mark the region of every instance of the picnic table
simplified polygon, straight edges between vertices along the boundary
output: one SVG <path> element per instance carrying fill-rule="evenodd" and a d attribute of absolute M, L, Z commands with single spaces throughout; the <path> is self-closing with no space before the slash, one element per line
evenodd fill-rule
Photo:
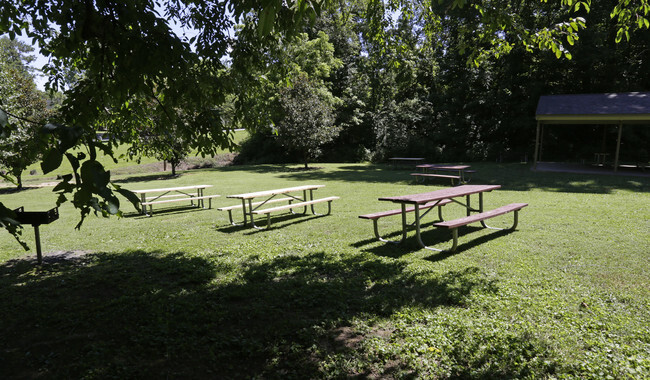
<path fill-rule="evenodd" d="M 423 193 L 378 198 L 378 200 L 401 204 L 401 209 L 359 216 L 360 218 L 373 220 L 375 236 L 381 241 L 399 244 L 406 240 L 408 227 L 406 214 L 413 211 L 416 217 L 414 222 L 417 240 L 421 247 L 429 250 L 442 251 L 436 248 L 429 247 L 423 243 L 421 236 L 421 219 L 431 210 L 437 207 L 439 211 L 439 216 L 441 220 L 433 224 L 436 228 L 447 228 L 452 230 L 453 240 L 453 245 L 449 251 L 454 251 L 458 244 L 458 228 L 479 221 L 484 228 L 503 230 L 502 228 L 490 227 L 483 220 L 514 211 L 514 223 L 509 229 L 514 230 L 518 223 L 518 211 L 528 205 L 524 203 L 514 203 L 484 212 L 483 207 L 483 194 L 501 188 L 501 185 L 462 185 L 456 187 Z M 378 231 L 377 224 L 378 220 L 384 216 L 401 214 L 402 220 L 402 236 L 400 241 L 390 241 L 381 237 Z M 441 205 L 456 203 L 466 208 L 466 217 L 448 221 L 442 220 Z M 478 195 L 478 207 L 472 207 L 471 200 L 471 195 Z M 428 210 L 421 214 L 421 210 Z"/>
<path fill-rule="evenodd" d="M 433 178 L 431 177 L 440 178 L 446 178 L 451 179 L 452 187 L 454 184 L 454 180 L 457 180 L 459 184 L 465 184 L 470 181 L 466 174 L 474 173 L 475 171 L 469 169 L 470 165 L 454 165 L 432 164 L 421 164 L 416 166 L 416 168 L 422 169 L 422 172 L 415 173 L 411 173 L 416 179 Z M 442 174 L 451 172 L 455 174 Z"/>
<path fill-rule="evenodd" d="M 241 204 L 219 208 L 220 211 L 228 211 L 230 223 L 237 226 L 246 226 L 249 218 L 251 226 L 258 229 L 263 229 L 256 225 L 254 219 L 255 215 L 267 215 L 266 229 L 270 228 L 271 224 L 270 214 L 274 212 L 288 210 L 293 214 L 297 214 L 292 210 L 295 208 L 304 208 L 302 214 L 306 214 L 309 206 L 313 215 L 329 215 L 331 212 L 331 202 L 340 198 L 335 196 L 321 198 L 314 198 L 314 191 L 321 188 L 325 187 L 325 185 L 305 185 L 301 186 L 277 189 L 232 195 L 228 195 L 227 198 L 237 199 L 241 200 Z M 324 214 L 315 213 L 314 204 L 328 202 L 328 212 Z M 238 223 L 233 220 L 232 211 L 237 209 L 241 209 L 243 214 L 243 223 Z M 286 202 L 288 204 L 267 208 L 263 208 L 268 204 Z M 263 200 L 253 202 L 255 198 Z"/>
<path fill-rule="evenodd" d="M 203 189 L 212 187 L 212 185 L 192 185 L 188 186 L 174 187 L 153 189 L 131 190 L 134 193 L 140 196 L 141 214 L 147 215 L 146 208 L 149 207 L 149 216 L 153 213 L 152 207 L 156 204 L 161 204 L 175 202 L 182 202 L 189 201 L 192 207 L 196 201 L 196 206 L 204 208 L 204 200 L 208 200 L 211 209 L 211 199 L 221 195 L 204 195 Z"/>
<path fill-rule="evenodd" d="M 609 156 L 609 153 L 605 153 L 598 152 L 594 153 L 594 165 L 599 166 L 603 166 L 606 164 L 607 156 Z"/>
<path fill-rule="evenodd" d="M 391 166 L 395 167 L 395 165 L 399 163 L 406 164 L 418 163 L 424 160 L 424 158 L 412 157 L 392 157 L 388 159 L 391 163 Z"/>

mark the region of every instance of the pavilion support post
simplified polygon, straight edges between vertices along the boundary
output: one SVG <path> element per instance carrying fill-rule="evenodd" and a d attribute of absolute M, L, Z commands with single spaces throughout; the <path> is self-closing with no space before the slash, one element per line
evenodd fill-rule
<path fill-rule="evenodd" d="M 535 145 L 534 156 L 534 160 L 533 169 L 535 170 L 537 169 L 538 157 L 540 141 L 540 133 L 541 125 L 540 121 L 537 122 L 536 135 Z"/>
<path fill-rule="evenodd" d="M 622 121 L 619 121 L 618 132 L 617 142 L 615 155 L 614 164 L 614 172 L 617 172 L 619 164 L 619 159 L 620 149 L 622 134 L 623 125 Z"/>
<path fill-rule="evenodd" d="M 537 160 L 541 161 L 544 154 L 544 124 L 541 124 L 539 130 L 539 159 Z"/>

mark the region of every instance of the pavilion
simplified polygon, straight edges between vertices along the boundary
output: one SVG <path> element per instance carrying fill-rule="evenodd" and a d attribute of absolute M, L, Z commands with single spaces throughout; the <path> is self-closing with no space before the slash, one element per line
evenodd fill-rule
<path fill-rule="evenodd" d="M 618 125 L 618 135 L 614 161 L 614 171 L 618 170 L 622 132 L 624 124 L 645 124 L 650 125 L 650 92 L 631 92 L 627 93 L 580 94 L 570 95 L 556 95 L 540 96 L 536 112 L 537 127 L 534 158 L 534 169 L 536 169 L 538 161 L 541 161 L 543 133 L 544 126 L 550 124 L 562 124 L 566 125 L 577 124 L 611 124 Z"/>

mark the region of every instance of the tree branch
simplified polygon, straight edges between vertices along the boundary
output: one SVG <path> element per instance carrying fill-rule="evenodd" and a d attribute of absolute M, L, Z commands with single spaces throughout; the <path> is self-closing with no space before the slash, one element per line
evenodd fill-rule
<path fill-rule="evenodd" d="M 41 124 L 32 120 L 27 119 L 14 114 L 1 107 L 0 106 L 0 110 L 1 110 L 7 114 L 7 115 L 22 121 L 35 125 L 39 125 Z"/>

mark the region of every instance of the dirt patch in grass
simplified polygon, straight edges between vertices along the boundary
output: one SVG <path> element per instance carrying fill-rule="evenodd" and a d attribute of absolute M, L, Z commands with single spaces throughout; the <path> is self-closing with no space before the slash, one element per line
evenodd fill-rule
<path fill-rule="evenodd" d="M 75 250 L 71 251 L 63 251 L 43 252 L 43 264 L 50 264 L 69 263 L 78 262 L 93 252 L 90 251 L 80 250 Z M 9 267 L 24 263 L 36 264 L 37 260 L 36 254 L 32 254 L 23 256 L 22 257 L 6 261 L 6 266 Z"/>

